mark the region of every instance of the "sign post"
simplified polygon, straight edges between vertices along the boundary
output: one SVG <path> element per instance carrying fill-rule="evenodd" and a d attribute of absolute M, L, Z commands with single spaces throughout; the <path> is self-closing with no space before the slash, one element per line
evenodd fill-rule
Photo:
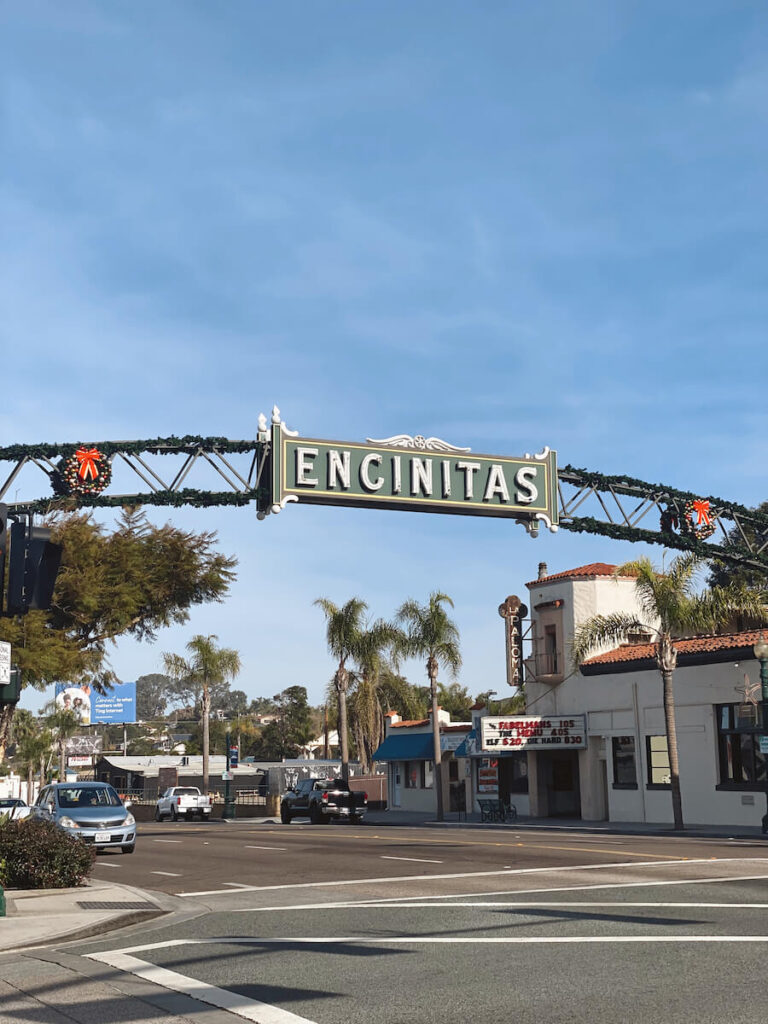
<path fill-rule="evenodd" d="M 231 756 L 232 752 L 231 737 L 231 733 L 227 731 L 225 740 L 226 744 L 226 769 L 223 774 L 223 778 L 225 782 L 224 805 L 222 816 L 223 819 L 235 818 L 235 802 L 231 795 L 231 791 L 230 786 L 232 778 L 232 774 L 231 769 L 232 765 Z M 238 762 L 236 758 L 235 764 Z"/>

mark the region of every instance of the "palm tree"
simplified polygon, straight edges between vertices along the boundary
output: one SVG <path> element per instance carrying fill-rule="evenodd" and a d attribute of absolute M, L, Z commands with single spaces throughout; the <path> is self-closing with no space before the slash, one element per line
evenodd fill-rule
<path fill-rule="evenodd" d="M 58 748 L 59 758 L 59 782 L 66 782 L 66 741 L 77 733 L 81 723 L 77 714 L 72 709 L 55 707 L 46 717 L 46 723 L 54 736 Z"/>
<path fill-rule="evenodd" d="M 632 632 L 650 632 L 655 638 L 655 658 L 663 681 L 663 701 L 669 762 L 674 824 L 675 830 L 684 828 L 681 798 L 673 684 L 673 675 L 677 665 L 677 651 L 673 642 L 685 636 L 716 632 L 724 628 L 739 614 L 757 623 L 766 622 L 766 607 L 761 596 L 740 584 L 698 590 L 698 574 L 706 560 L 695 553 L 685 553 L 674 558 L 668 569 L 658 571 L 646 556 L 615 568 L 614 576 L 634 576 L 637 596 L 642 616 L 631 613 L 596 615 L 579 626 L 575 631 L 572 652 L 575 665 L 581 665 L 588 656 L 607 644 L 617 645 Z"/>
<path fill-rule="evenodd" d="M 358 681 L 355 719 L 361 730 L 356 736 L 359 756 L 365 761 L 366 749 L 379 726 L 373 698 L 376 680 L 385 663 L 384 652 L 396 639 L 398 632 L 391 624 L 379 619 L 369 626 L 366 620 L 367 604 L 359 598 L 351 598 L 341 608 L 326 598 L 319 598 L 314 602 L 326 616 L 326 639 L 329 653 L 339 660 L 333 679 L 333 684 L 338 703 L 338 727 L 341 749 L 342 777 L 347 782 L 349 774 L 349 748 L 347 699 L 351 683 Z"/>
<path fill-rule="evenodd" d="M 176 654 L 163 654 L 165 672 L 176 682 L 201 700 L 203 752 L 202 790 L 207 793 L 209 781 L 209 763 L 210 687 L 234 679 L 240 671 L 241 663 L 238 652 L 234 649 L 220 648 L 216 645 L 217 635 L 195 635 L 186 647 L 189 657 L 185 658 Z"/>
<path fill-rule="evenodd" d="M 405 656 L 426 657 L 426 666 L 431 692 L 435 784 L 437 796 L 437 821 L 444 820 L 443 804 L 441 754 L 437 696 L 437 679 L 439 666 L 447 668 L 453 677 L 461 666 L 458 628 L 448 615 L 444 605 L 448 605 L 453 609 L 453 602 L 449 596 L 440 592 L 433 592 L 425 606 L 411 599 L 407 600 L 397 612 L 397 620 L 404 625 L 405 631 L 398 648 Z"/>

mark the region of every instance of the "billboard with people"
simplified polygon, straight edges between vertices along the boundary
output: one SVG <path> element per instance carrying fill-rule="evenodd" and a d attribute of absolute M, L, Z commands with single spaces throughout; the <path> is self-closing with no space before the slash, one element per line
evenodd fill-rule
<path fill-rule="evenodd" d="M 89 684 L 57 683 L 55 689 L 55 702 L 57 707 L 73 711 L 81 725 L 102 724 L 119 724 L 134 723 L 136 719 L 136 682 L 129 682 L 115 685 L 105 694 L 98 693 Z"/>

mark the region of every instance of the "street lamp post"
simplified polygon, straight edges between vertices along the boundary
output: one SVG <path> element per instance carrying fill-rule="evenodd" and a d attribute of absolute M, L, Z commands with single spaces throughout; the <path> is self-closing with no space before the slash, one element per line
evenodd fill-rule
<path fill-rule="evenodd" d="M 753 652 L 760 665 L 761 699 L 761 726 L 764 731 L 760 736 L 768 736 L 768 639 L 766 639 L 765 633 L 761 631 L 760 637 L 753 647 Z M 766 797 L 766 813 L 762 819 L 762 834 L 768 834 L 768 759 L 765 763 Z"/>

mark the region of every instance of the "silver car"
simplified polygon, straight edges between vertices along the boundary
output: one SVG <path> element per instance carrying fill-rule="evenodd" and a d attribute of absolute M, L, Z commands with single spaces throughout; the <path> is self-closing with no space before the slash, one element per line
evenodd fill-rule
<path fill-rule="evenodd" d="M 53 783 L 42 789 L 33 808 L 33 815 L 39 819 L 52 821 L 68 833 L 96 846 L 97 852 L 108 848 L 119 849 L 126 854 L 133 853 L 135 848 L 136 829 L 134 816 L 129 812 L 130 802 L 123 804 L 114 788 L 106 783 L 92 782 Z"/>

